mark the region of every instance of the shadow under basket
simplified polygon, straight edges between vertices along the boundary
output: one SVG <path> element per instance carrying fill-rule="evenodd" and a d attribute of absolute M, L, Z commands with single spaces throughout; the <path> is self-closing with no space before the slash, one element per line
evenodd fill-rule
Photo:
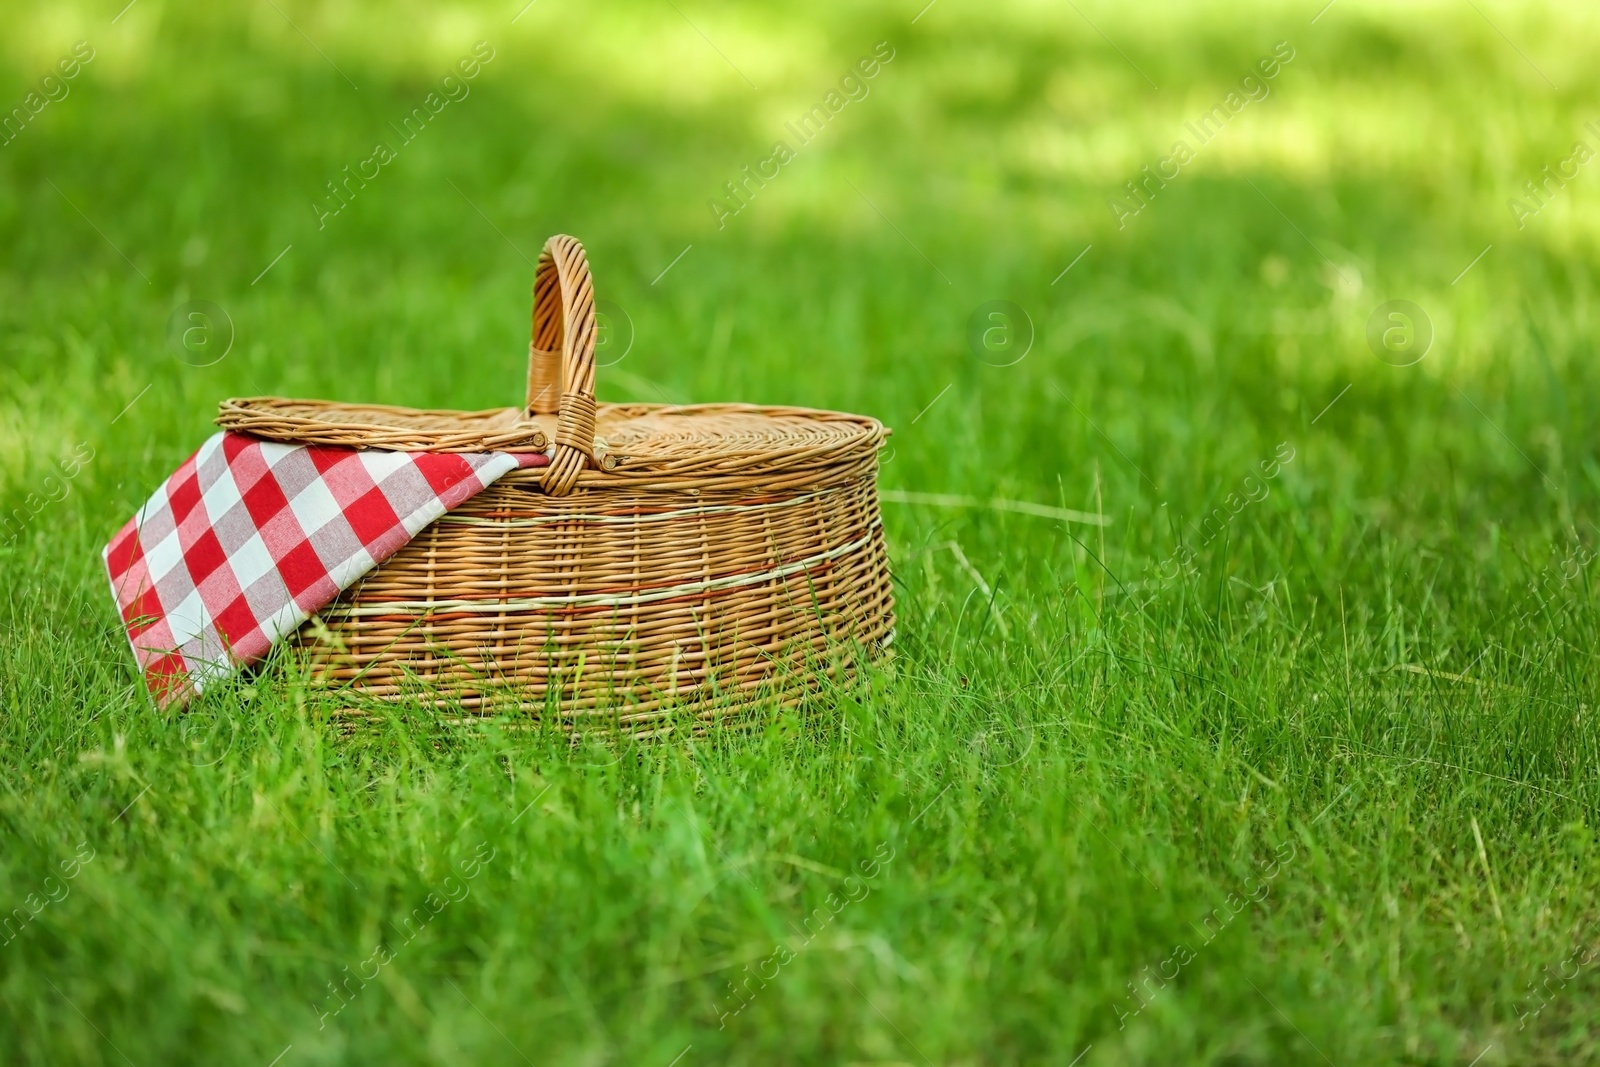
<path fill-rule="evenodd" d="M 869 417 L 808 409 L 728 405 L 603 405 L 594 401 L 596 327 L 592 283 L 582 246 L 569 236 L 549 240 L 536 266 L 527 407 L 468 413 L 260 398 L 226 400 L 217 421 L 225 428 L 280 442 L 433 452 L 545 451 L 550 444 L 550 466 L 514 471 L 432 524 L 301 628 L 292 639 L 324 682 L 370 698 L 495 714 L 518 711 L 571 732 L 649 734 L 746 722 L 754 708 L 794 704 L 826 680 L 846 678 L 893 639 L 893 600 L 876 483 L 878 455 L 890 431 Z"/>

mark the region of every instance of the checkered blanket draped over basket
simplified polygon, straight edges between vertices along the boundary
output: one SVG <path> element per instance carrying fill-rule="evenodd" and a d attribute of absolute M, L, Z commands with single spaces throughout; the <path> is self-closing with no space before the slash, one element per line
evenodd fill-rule
<path fill-rule="evenodd" d="M 263 658 L 270 648 L 444 513 L 461 504 L 511 470 L 548 464 L 546 455 L 497 452 L 458 454 L 371 451 L 337 447 L 278 444 L 220 431 L 179 467 L 111 541 L 104 554 L 113 594 L 148 690 L 161 706 L 185 701 L 208 683 Z"/>

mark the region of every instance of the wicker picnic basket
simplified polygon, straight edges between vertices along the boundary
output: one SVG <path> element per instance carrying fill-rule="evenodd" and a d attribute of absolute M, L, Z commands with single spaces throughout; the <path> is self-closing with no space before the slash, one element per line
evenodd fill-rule
<path fill-rule="evenodd" d="M 595 404 L 595 296 L 583 247 L 570 236 L 547 241 L 535 271 L 527 407 L 467 413 L 264 398 L 226 400 L 217 421 L 225 428 L 280 442 L 435 452 L 544 451 L 553 441 L 549 466 L 512 472 L 427 528 L 303 627 L 293 639 L 321 678 L 371 697 L 491 714 L 519 711 L 574 732 L 617 730 L 638 736 L 750 720 L 752 709 L 794 704 L 826 678 L 846 677 L 893 638 L 892 594 L 876 484 L 878 453 L 890 432 L 873 418 L 811 409 L 720 405 Z"/>

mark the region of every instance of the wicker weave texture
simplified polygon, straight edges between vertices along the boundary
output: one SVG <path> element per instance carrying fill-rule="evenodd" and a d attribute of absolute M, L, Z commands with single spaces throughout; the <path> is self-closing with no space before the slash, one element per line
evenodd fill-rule
<path fill-rule="evenodd" d="M 639 734 L 691 703 L 707 718 L 732 719 L 755 698 L 792 702 L 820 675 L 836 675 L 889 639 L 893 606 L 875 484 L 869 475 L 831 485 L 774 492 L 646 490 L 588 491 L 557 499 L 538 492 L 534 479 L 520 473 L 507 478 L 434 524 L 347 594 L 300 636 L 330 681 L 349 682 L 369 695 L 496 711 L 521 710 L 541 714 L 554 704 L 564 724 L 582 730 L 619 728 Z"/>
<path fill-rule="evenodd" d="M 892 639 L 894 605 L 876 485 L 878 454 L 889 432 L 874 419 L 834 412 L 744 405 L 595 405 L 593 286 L 581 245 L 569 237 L 548 241 L 536 272 L 527 407 L 488 412 L 450 413 L 261 398 L 226 401 L 218 423 L 275 440 L 411 450 L 456 451 L 553 445 L 550 467 L 514 472 L 430 526 L 302 628 L 293 640 L 323 679 L 371 697 L 488 713 L 519 712 L 573 732 L 663 733 L 689 722 L 696 731 L 741 722 L 758 705 L 793 704 L 825 678 L 849 674 Z"/>

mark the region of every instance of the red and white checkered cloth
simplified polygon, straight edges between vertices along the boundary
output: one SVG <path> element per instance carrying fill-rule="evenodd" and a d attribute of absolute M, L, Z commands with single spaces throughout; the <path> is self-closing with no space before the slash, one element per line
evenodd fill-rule
<path fill-rule="evenodd" d="M 432 522 L 514 469 L 548 464 L 543 454 L 448 454 L 392 452 L 277 444 L 226 431 L 217 433 L 179 467 L 111 541 L 104 554 L 114 596 L 147 687 L 160 706 L 186 701 L 207 683 L 263 658 L 269 649 Z"/>

